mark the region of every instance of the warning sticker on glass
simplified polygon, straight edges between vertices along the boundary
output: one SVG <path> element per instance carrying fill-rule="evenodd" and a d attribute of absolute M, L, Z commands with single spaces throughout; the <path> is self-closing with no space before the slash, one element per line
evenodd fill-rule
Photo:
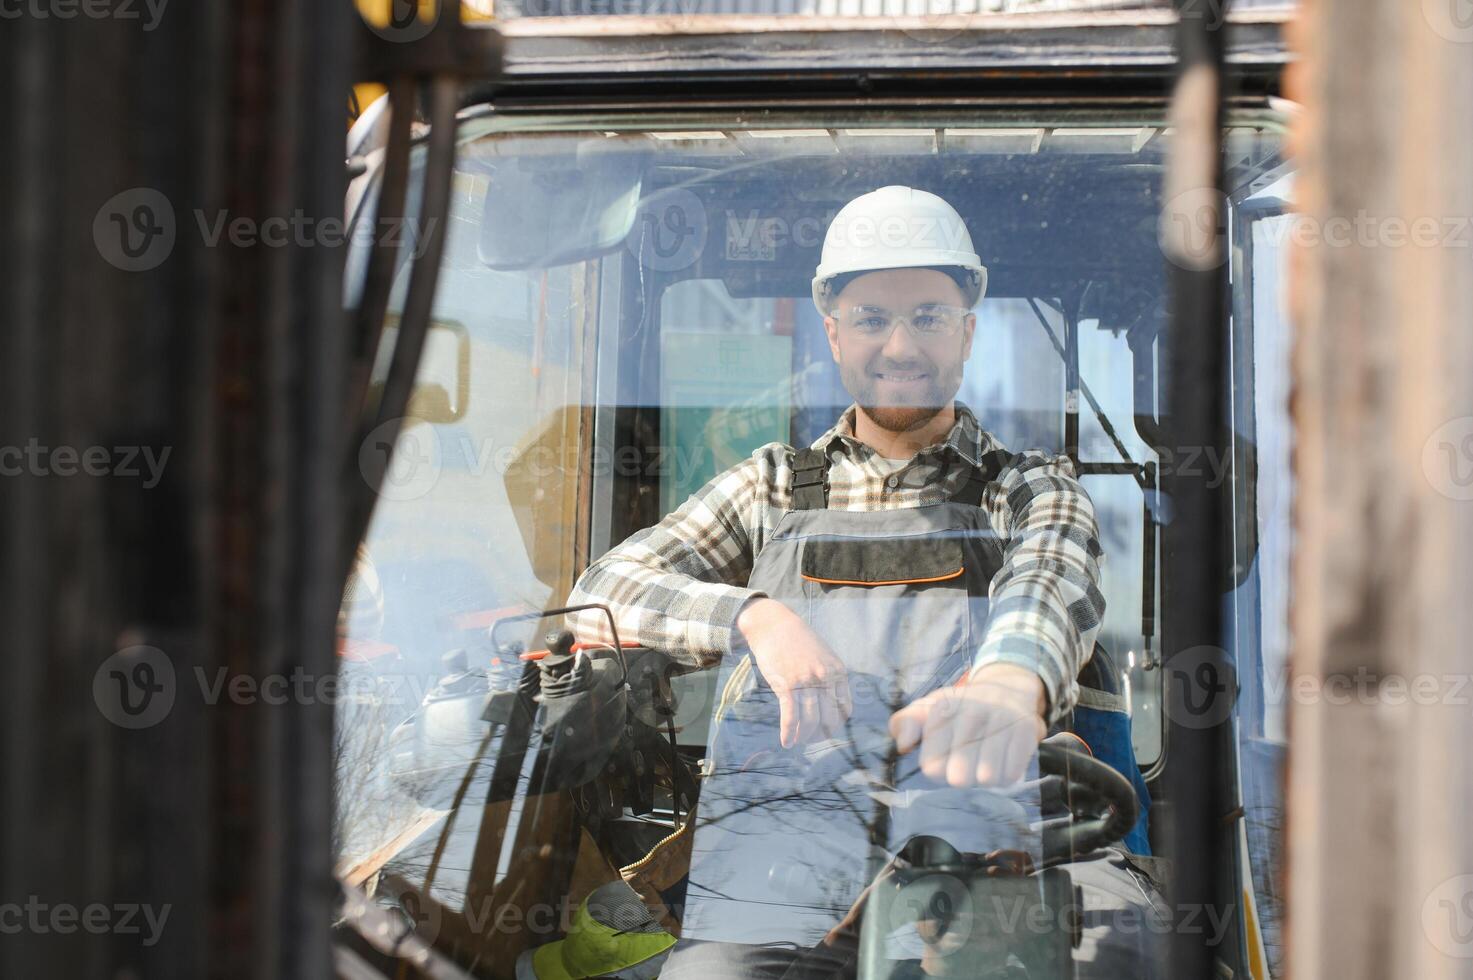
<path fill-rule="evenodd" d="M 783 219 L 779 217 L 760 218 L 754 215 L 741 215 L 728 212 L 726 224 L 726 260 L 731 261 L 775 261 L 777 257 L 777 247 L 783 228 Z"/>

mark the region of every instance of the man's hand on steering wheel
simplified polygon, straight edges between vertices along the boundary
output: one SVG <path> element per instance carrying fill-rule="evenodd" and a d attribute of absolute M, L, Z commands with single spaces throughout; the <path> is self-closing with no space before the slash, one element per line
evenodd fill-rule
<path fill-rule="evenodd" d="M 1029 669 L 1010 664 L 996 663 L 980 668 L 961 684 L 936 691 L 893 714 L 889 727 L 901 755 L 919 747 L 920 770 L 930 779 L 957 787 L 1010 784 L 1023 778 L 1045 732 L 1046 697 L 1042 680 Z"/>
<path fill-rule="evenodd" d="M 781 714 L 780 737 L 783 747 L 825 739 L 841 733 L 853 707 L 844 665 L 800 617 L 775 599 L 758 598 L 746 605 L 736 622 L 752 653 L 755 664 L 778 699 Z"/>

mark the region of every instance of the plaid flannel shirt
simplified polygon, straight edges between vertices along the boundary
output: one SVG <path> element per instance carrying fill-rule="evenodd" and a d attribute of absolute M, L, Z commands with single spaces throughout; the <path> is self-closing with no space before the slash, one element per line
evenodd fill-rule
<path fill-rule="evenodd" d="M 734 623 L 745 602 L 765 594 L 746 586 L 754 564 L 783 511 L 790 508 L 793 448 L 772 442 L 709 482 L 655 526 L 640 531 L 590 565 L 576 583 L 568 603 L 605 603 L 612 609 L 623 641 L 633 640 L 688 662 L 710 664 L 742 644 Z M 1067 459 L 1032 451 L 1019 454 L 988 488 L 981 503 L 1003 548 L 1003 564 L 990 586 L 990 620 L 971 669 L 998 662 L 1021 665 L 1039 674 L 1047 693 L 1051 721 L 1068 711 L 1078 698 L 1077 673 L 1090 657 L 1106 606 L 1098 584 L 1102 554 L 1093 506 Z M 829 508 L 856 511 L 909 508 L 947 501 L 962 486 L 969 468 L 986 453 L 1003 447 L 959 401 L 956 423 L 945 440 L 921 451 L 896 472 L 882 466 L 875 451 L 853 437 L 854 406 L 812 445 L 831 454 Z M 583 639 L 611 641 L 603 614 L 586 612 L 569 616 L 571 628 Z"/>

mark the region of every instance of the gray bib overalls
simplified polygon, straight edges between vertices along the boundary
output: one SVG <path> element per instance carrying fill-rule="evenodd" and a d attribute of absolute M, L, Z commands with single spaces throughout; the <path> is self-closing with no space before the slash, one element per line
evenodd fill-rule
<path fill-rule="evenodd" d="M 915 752 L 895 760 L 888 744 L 888 718 L 901 707 L 964 676 L 987 624 L 990 587 L 1004 553 L 980 505 L 985 486 L 1012 457 L 1000 452 L 988 454 L 951 501 L 916 508 L 871 512 L 833 512 L 826 508 L 826 458 L 814 449 L 796 453 L 792 509 L 782 514 L 748 582 L 796 611 L 827 643 L 846 666 L 854 703 L 845 734 L 826 743 L 785 750 L 780 746 L 778 701 L 742 650 L 727 659 L 697 811 L 680 941 L 661 973 L 677 980 L 778 977 L 801 951 L 813 949 L 848 914 L 881 865 L 913 837 L 932 834 L 972 854 L 1002 849 L 1037 853 L 1037 802 L 984 789 L 939 789 L 918 772 Z M 1160 934 L 1141 925 L 1168 922 L 1154 885 L 1116 847 L 1068 866 L 1090 920 L 1073 955 L 1079 980 L 1125 976 L 1155 977 L 1163 956 Z M 1098 756 L 1132 778 L 1144 804 L 1137 832 L 1144 845 L 1147 795 L 1130 747 L 1129 721 L 1108 656 L 1099 647 L 1080 677 L 1082 698 L 1070 721 Z M 887 954 L 903 960 L 920 952 L 897 947 Z"/>
<path fill-rule="evenodd" d="M 889 718 L 897 709 L 962 677 L 970 665 L 987 620 L 989 586 L 1002 562 L 1002 549 L 980 505 L 983 489 L 1009 457 L 992 452 L 951 501 L 899 510 L 852 512 L 826 509 L 823 454 L 805 449 L 794 460 L 793 508 L 783 513 L 756 562 L 748 584 L 795 610 L 840 658 L 847 672 L 854 705 L 844 737 L 785 751 L 780 744 L 777 699 L 742 653 L 724 665 L 723 696 L 700 799 L 683 924 L 683 937 L 741 943 L 814 945 L 847 913 L 873 874 L 877 852 L 894 853 L 912 835 L 933 834 L 968 852 L 1027 848 L 1027 809 L 986 790 L 915 794 L 924 784 L 912 753 L 887 772 Z"/>

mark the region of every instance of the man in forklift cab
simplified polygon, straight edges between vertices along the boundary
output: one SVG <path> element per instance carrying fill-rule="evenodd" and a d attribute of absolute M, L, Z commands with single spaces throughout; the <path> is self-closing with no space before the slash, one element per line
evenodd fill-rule
<path fill-rule="evenodd" d="M 623 638 L 694 663 L 721 663 L 725 676 L 697 812 L 680 940 L 661 972 L 664 977 L 841 976 L 854 972 L 855 940 L 844 932 L 878 870 L 875 855 L 894 856 L 908 839 L 924 834 L 971 853 L 1027 850 L 1025 823 L 984 800 L 1027 777 L 1041 738 L 1071 717 L 1105 609 L 1098 581 L 1102 554 L 1092 505 L 1067 459 L 1037 452 L 1009 453 L 956 398 L 988 279 L 961 216 L 940 196 L 893 185 L 857 197 L 837 213 L 828 231 L 812 288 L 834 360 L 854 404 L 807 450 L 771 443 L 714 479 L 654 527 L 639 532 L 589 565 L 568 601 L 609 605 Z M 1153 908 L 1151 885 L 1115 850 L 1084 875 L 1085 909 L 1139 912 L 1137 935 L 1096 934 L 1074 951 L 1082 976 L 1153 975 L 1145 918 Z M 870 818 L 874 783 L 856 786 L 855 771 L 886 772 L 890 790 L 926 785 L 953 791 L 952 803 L 930 809 L 887 804 L 883 818 Z M 609 640 L 601 615 L 572 619 L 581 637 Z M 1126 848 L 1145 852 L 1144 818 Z"/>

